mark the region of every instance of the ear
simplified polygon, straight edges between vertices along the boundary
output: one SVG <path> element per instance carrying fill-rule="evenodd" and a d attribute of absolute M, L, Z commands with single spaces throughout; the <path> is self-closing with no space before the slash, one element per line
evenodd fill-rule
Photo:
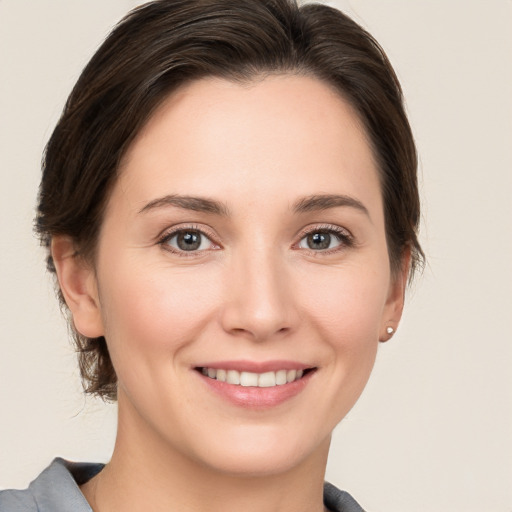
<path fill-rule="evenodd" d="M 405 295 L 409 274 L 411 259 L 411 252 L 408 247 L 404 252 L 400 270 L 391 276 L 391 280 L 388 297 L 386 302 L 382 319 L 382 324 L 380 328 L 380 334 L 379 341 L 384 342 L 388 341 L 396 331 L 402 315 L 404 305 Z"/>
<path fill-rule="evenodd" d="M 69 236 L 59 236 L 52 237 L 51 251 L 61 292 L 72 315 L 74 327 L 82 335 L 91 338 L 96 338 L 104 334 L 96 277 L 93 268 L 82 259 L 76 252 L 75 244 Z"/>

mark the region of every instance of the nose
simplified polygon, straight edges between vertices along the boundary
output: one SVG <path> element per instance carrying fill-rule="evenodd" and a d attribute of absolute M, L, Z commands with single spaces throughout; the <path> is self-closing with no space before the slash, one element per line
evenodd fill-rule
<path fill-rule="evenodd" d="M 299 317 L 293 294 L 293 285 L 290 273 L 285 264 L 279 256 L 268 252 L 242 255 L 234 260 L 228 271 L 229 275 L 224 304 L 222 309 L 221 318 L 223 329 L 233 335 L 242 336 L 257 341 L 263 341 L 288 334 L 295 329 L 299 321 Z"/>

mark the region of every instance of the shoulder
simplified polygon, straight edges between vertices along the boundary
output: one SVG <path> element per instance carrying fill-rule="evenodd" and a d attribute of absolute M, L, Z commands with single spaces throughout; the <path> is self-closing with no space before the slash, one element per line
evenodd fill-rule
<path fill-rule="evenodd" d="M 0 491 L 0 512 L 63 512 L 71 510 L 75 512 L 92 512 L 79 487 L 80 486 L 104 468 L 102 464 L 80 464 L 69 462 L 57 457 L 25 490 L 8 490 Z"/>
<path fill-rule="evenodd" d="M 364 510 L 349 493 L 340 490 L 330 483 L 326 482 L 324 485 L 324 503 L 328 510 L 332 512 L 364 512 Z"/>
<path fill-rule="evenodd" d="M 6 490 L 0 491 L 0 512 L 25 512 L 38 511 L 37 503 L 35 502 L 34 498 L 27 488 L 26 490 Z"/>

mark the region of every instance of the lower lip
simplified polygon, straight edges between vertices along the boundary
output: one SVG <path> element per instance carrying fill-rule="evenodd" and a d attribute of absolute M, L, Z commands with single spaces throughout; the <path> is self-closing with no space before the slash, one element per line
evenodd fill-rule
<path fill-rule="evenodd" d="M 267 409 L 275 407 L 291 399 L 299 394 L 307 385 L 315 372 L 311 371 L 307 373 L 301 378 L 290 383 L 271 387 L 247 387 L 230 384 L 207 377 L 196 371 L 197 374 L 209 388 L 224 399 L 237 406 L 250 409 Z"/>

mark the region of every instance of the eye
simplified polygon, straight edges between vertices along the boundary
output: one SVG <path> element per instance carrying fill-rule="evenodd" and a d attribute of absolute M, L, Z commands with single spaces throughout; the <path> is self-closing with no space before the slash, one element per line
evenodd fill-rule
<path fill-rule="evenodd" d="M 197 229 L 181 229 L 165 235 L 159 243 L 173 252 L 197 252 L 215 248 L 217 247 L 205 233 Z"/>
<path fill-rule="evenodd" d="M 336 249 L 342 246 L 352 246 L 352 241 L 351 236 L 346 232 L 340 228 L 328 227 L 330 228 L 317 228 L 308 232 L 305 236 L 302 237 L 298 244 L 298 248 L 320 252 Z"/>

